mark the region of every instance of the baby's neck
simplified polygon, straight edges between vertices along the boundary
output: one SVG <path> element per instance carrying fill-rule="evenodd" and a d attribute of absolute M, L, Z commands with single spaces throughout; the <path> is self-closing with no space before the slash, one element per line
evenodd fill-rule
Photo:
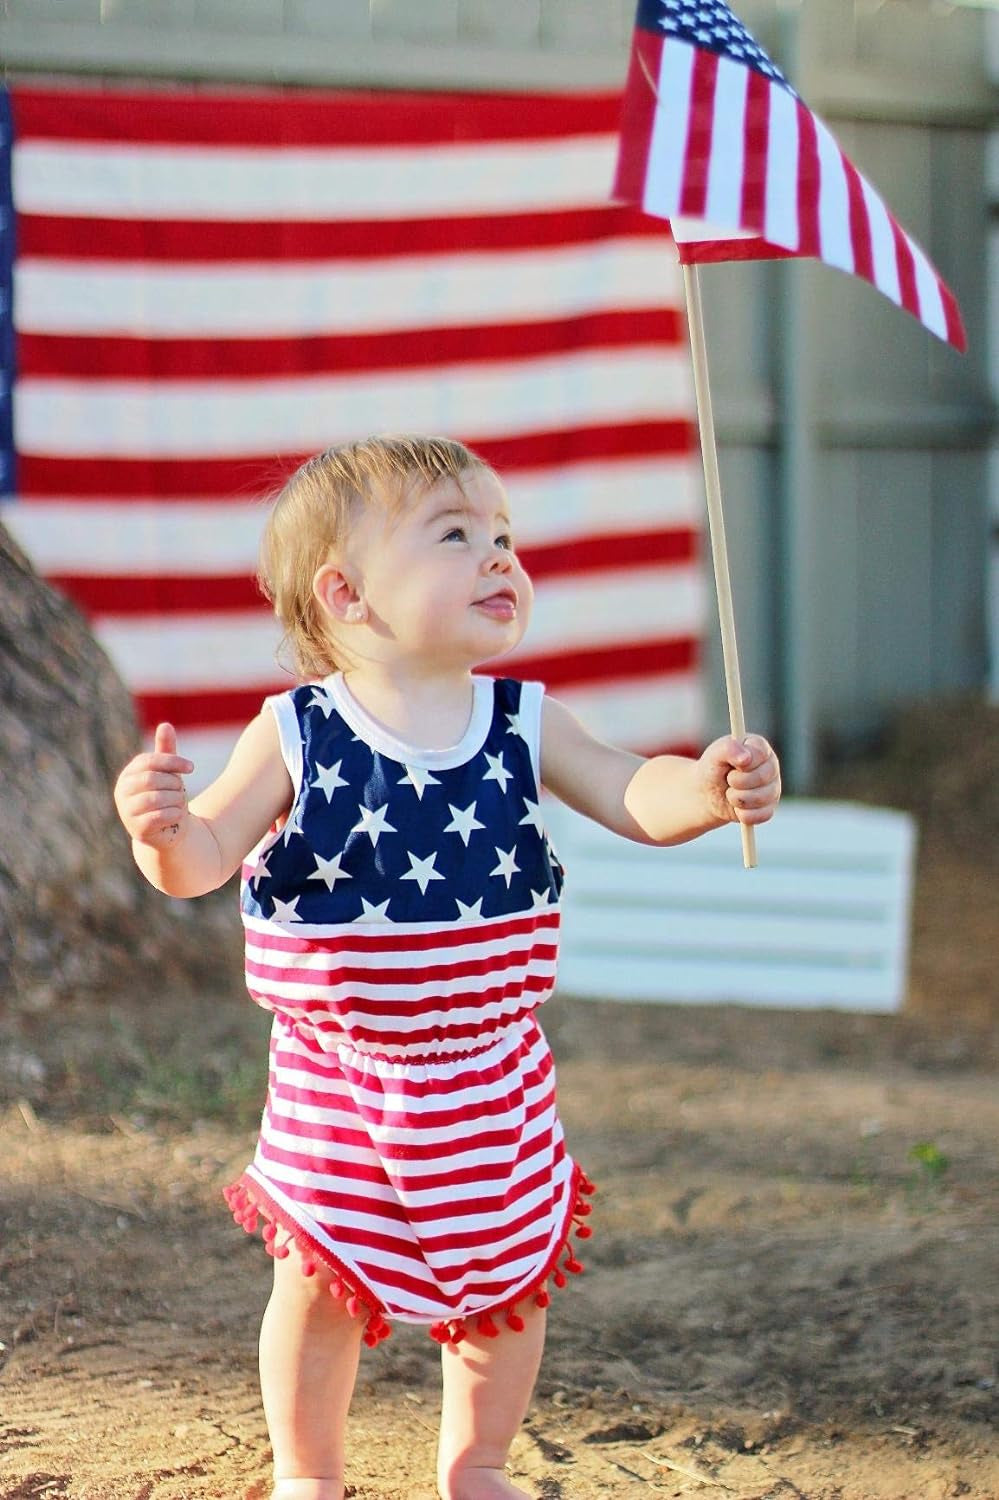
<path fill-rule="evenodd" d="M 350 693 L 366 712 L 390 730 L 395 737 L 428 750 L 446 749 L 459 743 L 468 727 L 473 705 L 474 687 L 471 673 L 467 671 L 450 676 L 417 677 L 386 670 L 379 665 L 365 664 L 363 669 L 349 669 L 342 674 Z"/>

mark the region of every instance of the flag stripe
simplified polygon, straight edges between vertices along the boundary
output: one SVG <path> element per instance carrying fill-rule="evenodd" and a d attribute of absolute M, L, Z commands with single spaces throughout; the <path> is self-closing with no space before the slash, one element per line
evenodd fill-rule
<path fill-rule="evenodd" d="M 662 46 L 660 40 L 643 31 L 636 30 L 631 49 L 620 124 L 621 140 L 628 142 L 628 149 L 619 151 L 613 189 L 614 198 L 623 202 L 643 204 L 648 179 L 648 157 L 657 109 L 658 95 L 655 81 L 659 78 Z"/>
<path fill-rule="evenodd" d="M 607 426 L 636 416 L 650 421 L 664 408 L 683 409 L 688 373 L 685 360 L 673 344 L 607 351 L 572 350 L 566 355 L 438 366 L 433 372 L 384 371 L 259 379 L 249 384 L 236 380 L 138 382 L 24 378 L 19 383 L 14 429 L 19 449 L 26 457 L 38 453 L 72 458 L 179 459 L 251 452 L 265 423 L 277 451 L 317 451 L 365 432 L 375 411 L 384 431 L 475 431 L 487 437 L 559 427 L 570 418 Z"/>
<path fill-rule="evenodd" d="M 925 318 L 925 313 L 918 291 L 914 255 L 907 238 L 896 221 L 891 220 L 891 230 L 894 241 L 894 251 L 898 272 L 898 280 L 901 305 L 916 316 Z"/>
<path fill-rule="evenodd" d="M 821 169 L 818 137 L 815 118 L 799 101 L 795 104 L 799 146 L 798 170 L 796 174 L 798 238 L 798 250 L 801 255 L 820 256 L 823 247 L 820 225 L 821 207 L 824 191 Z"/>
<path fill-rule="evenodd" d="M 851 203 L 846 161 L 830 131 L 821 120 L 813 117 L 815 125 L 815 136 L 818 159 L 816 167 L 821 188 L 818 210 L 820 247 L 816 252 L 828 264 L 849 273 L 856 271 L 855 251 L 851 238 Z"/>
<path fill-rule="evenodd" d="M 655 307 L 675 284 L 675 268 L 663 242 L 610 235 L 600 244 L 470 255 L 463 250 L 442 256 L 402 256 L 370 262 L 360 260 L 264 265 L 81 263 L 20 258 L 16 320 L 22 333 L 129 336 L 146 342 L 172 337 L 199 339 L 365 334 L 453 327 L 469 332 L 507 320 L 514 327 L 542 320 Z"/>
<path fill-rule="evenodd" d="M 748 76 L 746 98 L 744 162 L 739 226 L 763 234 L 766 220 L 767 172 L 769 159 L 770 87 L 765 78 L 752 69 Z"/>
<path fill-rule="evenodd" d="M 130 502 L 136 496 L 186 499 L 192 494 L 242 502 L 250 495 L 265 496 L 275 492 L 297 465 L 312 454 L 308 449 L 278 457 L 272 453 L 189 458 L 122 458 L 20 454 L 20 493 L 23 498 L 63 497 L 75 491 L 79 496 Z M 690 414 L 674 418 L 582 425 L 574 423 L 550 430 L 535 430 L 512 436 L 470 434 L 466 441 L 500 472 L 567 465 L 609 458 L 631 458 L 661 454 L 689 458 L 696 435 Z"/>
<path fill-rule="evenodd" d="M 657 97 L 660 103 L 667 101 L 668 107 L 657 108 L 654 114 L 651 140 L 649 145 L 643 197 L 643 205 L 648 213 L 661 215 L 666 204 L 678 210 L 683 189 L 684 171 L 693 86 L 694 53 L 691 48 L 668 45 L 662 47 L 659 64 Z M 677 117 L 683 121 L 683 129 L 672 128 Z"/>
<path fill-rule="evenodd" d="M 41 259 L 62 259 L 84 264 L 96 261 L 173 264 L 185 261 L 234 263 L 268 261 L 276 268 L 283 261 L 330 263 L 356 259 L 371 262 L 403 256 L 452 255 L 457 243 L 466 252 L 531 250 L 600 243 L 608 238 L 609 213 L 617 230 L 630 239 L 669 241 L 664 225 L 622 204 L 611 210 L 605 206 L 497 215 L 467 215 L 399 220 L 245 220 L 121 219 L 22 212 L 17 225 L 22 256 Z"/>
<path fill-rule="evenodd" d="M 762 227 L 763 237 L 770 242 L 801 253 L 797 187 L 801 158 L 796 101 L 784 88 L 768 82 L 767 87 L 769 114 L 764 223 Z"/>
<path fill-rule="evenodd" d="M 154 217 L 216 221 L 221 215 L 233 221 L 298 220 L 424 219 L 432 215 L 519 213 L 597 206 L 606 200 L 612 177 L 615 145 L 609 136 L 593 135 L 509 144 L 440 142 L 435 152 L 408 143 L 379 149 L 341 144 L 328 149 L 220 147 L 209 139 L 196 149 L 135 146 L 112 142 L 87 145 L 26 141 L 14 146 L 13 169 L 15 196 L 29 213 L 143 219 Z"/>
<path fill-rule="evenodd" d="M 18 346 L 21 379 L 68 378 L 142 381 L 191 379 L 248 380 L 335 372 L 339 376 L 372 371 L 534 358 L 554 352 L 684 344 L 684 325 L 678 309 L 654 307 L 521 324 L 480 325 L 471 333 L 463 327 L 432 327 L 404 333 L 276 338 L 204 339 L 103 337 L 97 338 L 21 333 Z"/>
<path fill-rule="evenodd" d="M 861 174 L 849 159 L 842 157 L 848 192 L 850 221 L 850 233 L 857 275 L 873 282 L 875 278 L 874 258 L 871 231 Z"/>
<path fill-rule="evenodd" d="M 703 51 L 695 51 L 690 98 L 690 115 L 685 147 L 685 158 L 683 168 L 683 182 L 680 197 L 680 212 L 685 215 L 705 216 L 711 158 L 718 62 L 717 53 Z"/>
<path fill-rule="evenodd" d="M 89 91 L 25 86 L 14 91 L 16 131 L 20 140 L 129 143 L 201 149 L 206 141 L 237 148 L 340 147 L 438 146 L 449 140 L 486 143 L 499 140 L 552 139 L 612 132 L 617 125 L 620 103 L 618 94 L 563 94 L 391 92 L 365 93 L 255 89 L 212 94 L 195 88 L 174 87 L 168 92 L 113 90 L 94 97 Z"/>
<path fill-rule="evenodd" d="M 713 139 L 718 141 L 719 149 L 712 151 L 709 162 L 708 191 L 703 217 L 709 225 L 738 225 L 741 221 L 741 185 L 743 180 L 746 138 L 743 126 L 747 105 L 748 70 L 734 64 L 727 58 L 719 58 L 714 93 Z"/>

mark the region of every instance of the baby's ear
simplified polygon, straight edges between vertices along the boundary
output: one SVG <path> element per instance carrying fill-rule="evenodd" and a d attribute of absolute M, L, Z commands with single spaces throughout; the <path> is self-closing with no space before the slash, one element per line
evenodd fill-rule
<path fill-rule="evenodd" d="M 366 617 L 367 611 L 356 590 L 346 575 L 337 564 L 328 561 L 319 568 L 313 580 L 313 593 L 326 615 L 334 622 L 348 624 L 357 623 Z"/>

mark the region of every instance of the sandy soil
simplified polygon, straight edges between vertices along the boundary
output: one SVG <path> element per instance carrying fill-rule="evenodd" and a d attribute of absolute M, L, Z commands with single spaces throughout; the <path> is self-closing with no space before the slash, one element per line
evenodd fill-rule
<path fill-rule="evenodd" d="M 559 1063 L 561 1106 L 572 1148 L 599 1185 L 583 1274 L 555 1297 L 541 1383 L 511 1460 L 511 1475 L 538 1500 L 654 1495 L 813 1500 L 995 1500 L 999 1493 L 996 1432 L 999 1336 L 999 1117 L 994 843 L 980 805 L 976 839 L 928 815 L 919 872 L 911 1005 L 897 1018 L 551 1002 L 546 1021 Z M 264 1018 L 229 990 L 197 1003 L 150 994 L 132 1005 L 66 1006 L 7 1028 L 7 1071 L 0 1070 L 0 1490 L 2 1500 L 65 1496 L 78 1500 L 265 1500 L 269 1455 L 256 1387 L 255 1340 L 270 1273 L 266 1255 L 229 1220 L 219 1190 L 246 1163 L 262 1091 Z M 365 1357 L 353 1409 L 350 1493 L 358 1500 L 431 1500 L 437 1402 L 437 1349 L 424 1334 L 403 1328 Z"/>
<path fill-rule="evenodd" d="M 999 1263 L 995 1219 L 999 1101 L 994 1077 L 948 1059 L 920 1032 L 914 1061 L 897 1020 L 607 1006 L 553 1002 L 549 1022 L 560 1058 L 562 1108 L 573 1147 L 600 1184 L 584 1274 L 557 1296 L 538 1396 L 513 1456 L 512 1471 L 539 1500 L 640 1495 L 802 1496 L 815 1500 L 999 1495 L 999 1459 L 995 1444 Z M 256 1391 L 254 1342 L 270 1269 L 262 1248 L 231 1225 L 217 1192 L 245 1161 L 253 1132 L 215 1119 L 181 1128 L 138 1115 L 44 1120 L 26 1104 L 9 1106 L 0 1125 L 4 1196 L 0 1494 L 7 1500 L 66 1495 L 83 1500 L 185 1500 L 265 1496 L 268 1452 Z M 436 1350 L 425 1336 L 403 1328 L 365 1359 L 353 1414 L 352 1493 L 363 1500 L 430 1497 L 437 1398 Z"/>

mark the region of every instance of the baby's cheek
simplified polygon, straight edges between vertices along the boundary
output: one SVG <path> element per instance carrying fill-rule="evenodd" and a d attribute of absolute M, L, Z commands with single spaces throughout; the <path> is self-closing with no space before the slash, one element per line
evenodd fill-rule
<path fill-rule="evenodd" d="M 534 597 L 534 586 L 529 576 L 523 568 L 518 564 L 514 581 L 520 603 L 524 610 L 529 613 L 533 605 Z"/>

